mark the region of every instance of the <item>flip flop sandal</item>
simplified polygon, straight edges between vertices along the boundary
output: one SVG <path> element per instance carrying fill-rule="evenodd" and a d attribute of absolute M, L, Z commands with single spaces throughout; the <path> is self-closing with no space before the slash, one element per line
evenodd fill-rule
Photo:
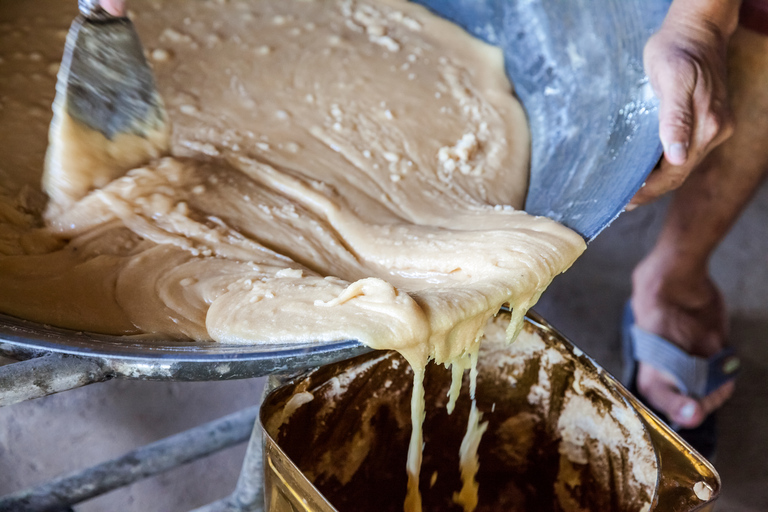
<path fill-rule="evenodd" d="M 650 410 L 663 419 L 667 416 L 652 407 L 638 392 L 636 383 L 637 373 L 637 362 L 641 361 L 670 374 L 675 380 L 677 387 L 683 394 L 694 397 L 701 397 L 707 395 L 724 384 L 735 379 L 740 368 L 740 361 L 732 347 L 727 347 L 709 358 L 692 356 L 670 342 L 637 326 L 629 300 L 624 308 L 621 326 L 622 349 L 624 362 L 624 369 L 622 381 L 629 391 L 641 400 Z M 671 427 L 697 451 L 711 461 L 715 455 L 717 440 L 716 414 L 711 413 L 700 426 L 692 429 L 682 429 L 672 423 Z"/>

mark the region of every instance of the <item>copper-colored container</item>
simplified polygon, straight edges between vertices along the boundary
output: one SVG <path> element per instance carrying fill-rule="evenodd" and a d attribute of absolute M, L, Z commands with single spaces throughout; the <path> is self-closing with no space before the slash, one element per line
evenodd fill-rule
<path fill-rule="evenodd" d="M 710 510 L 721 486 L 714 468 L 633 398 L 617 381 L 536 315 L 530 315 L 520 339 L 510 346 L 500 342 L 509 316 L 501 314 L 489 324 L 479 360 L 477 403 L 489 425 L 479 448 L 480 470 L 477 477 L 480 487 L 478 511 L 675 511 Z M 262 404 L 261 419 L 265 434 L 264 467 L 267 510 L 273 512 L 293 511 L 401 511 L 406 489 L 405 460 L 410 429 L 411 368 L 395 353 L 376 352 L 314 370 L 273 391 Z M 421 479 L 424 510 L 462 510 L 451 498 L 461 487 L 457 456 L 470 408 L 466 381 L 455 411 L 449 416 L 445 407 L 451 372 L 434 365 L 427 371 L 427 417 L 424 425 L 425 447 Z"/>

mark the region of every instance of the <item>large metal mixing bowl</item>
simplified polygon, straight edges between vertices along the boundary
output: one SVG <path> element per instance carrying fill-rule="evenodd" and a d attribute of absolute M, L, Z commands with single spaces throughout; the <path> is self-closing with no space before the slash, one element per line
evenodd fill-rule
<path fill-rule="evenodd" d="M 663 17 L 668 3 L 662 0 L 417 0 L 481 38 L 504 49 L 507 69 L 528 114 L 533 136 L 532 175 L 526 207 L 530 212 L 558 219 L 591 239 L 621 211 L 659 157 L 656 106 L 642 69 L 642 46 Z M 49 351 L 95 359 L 108 375 L 147 379 L 208 380 L 254 377 L 339 361 L 367 351 L 358 341 L 280 345 L 229 345 L 220 343 L 162 342 L 68 331 L 0 315 L 0 352 L 23 360 Z"/>
<path fill-rule="evenodd" d="M 507 73 L 528 115 L 532 136 L 531 178 L 525 208 L 527 212 L 552 218 L 573 229 L 590 241 L 621 212 L 659 159 L 662 150 L 658 135 L 657 103 L 643 70 L 642 53 L 645 42 L 660 24 L 669 5 L 669 0 L 542 0 L 538 1 L 470 0 L 415 0 L 460 25 L 476 36 L 504 50 Z"/>

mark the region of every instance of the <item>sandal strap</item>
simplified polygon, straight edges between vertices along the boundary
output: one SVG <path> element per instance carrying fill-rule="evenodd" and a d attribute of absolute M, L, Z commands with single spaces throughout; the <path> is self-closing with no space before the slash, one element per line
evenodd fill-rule
<path fill-rule="evenodd" d="M 732 347 L 727 347 L 710 358 L 706 358 L 690 355 L 677 346 L 659 336 L 644 330 L 633 324 L 630 328 L 634 360 L 646 363 L 671 375 L 682 393 L 691 396 L 701 397 L 705 396 L 727 382 L 735 378 L 740 366 L 740 362 Z"/>

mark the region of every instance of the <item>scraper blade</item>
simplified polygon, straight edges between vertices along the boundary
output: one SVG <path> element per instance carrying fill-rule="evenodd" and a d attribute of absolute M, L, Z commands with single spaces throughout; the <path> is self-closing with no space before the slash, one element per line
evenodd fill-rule
<path fill-rule="evenodd" d="M 80 1 L 81 14 L 74 21 L 68 34 L 63 58 L 58 75 L 43 183 L 43 188 L 49 196 L 48 218 L 54 217 L 91 190 L 105 185 L 127 171 L 167 152 L 170 139 L 170 127 L 163 103 L 156 89 L 153 74 L 144 55 L 141 43 L 132 23 L 128 18 L 112 16 L 92 2 Z"/>

